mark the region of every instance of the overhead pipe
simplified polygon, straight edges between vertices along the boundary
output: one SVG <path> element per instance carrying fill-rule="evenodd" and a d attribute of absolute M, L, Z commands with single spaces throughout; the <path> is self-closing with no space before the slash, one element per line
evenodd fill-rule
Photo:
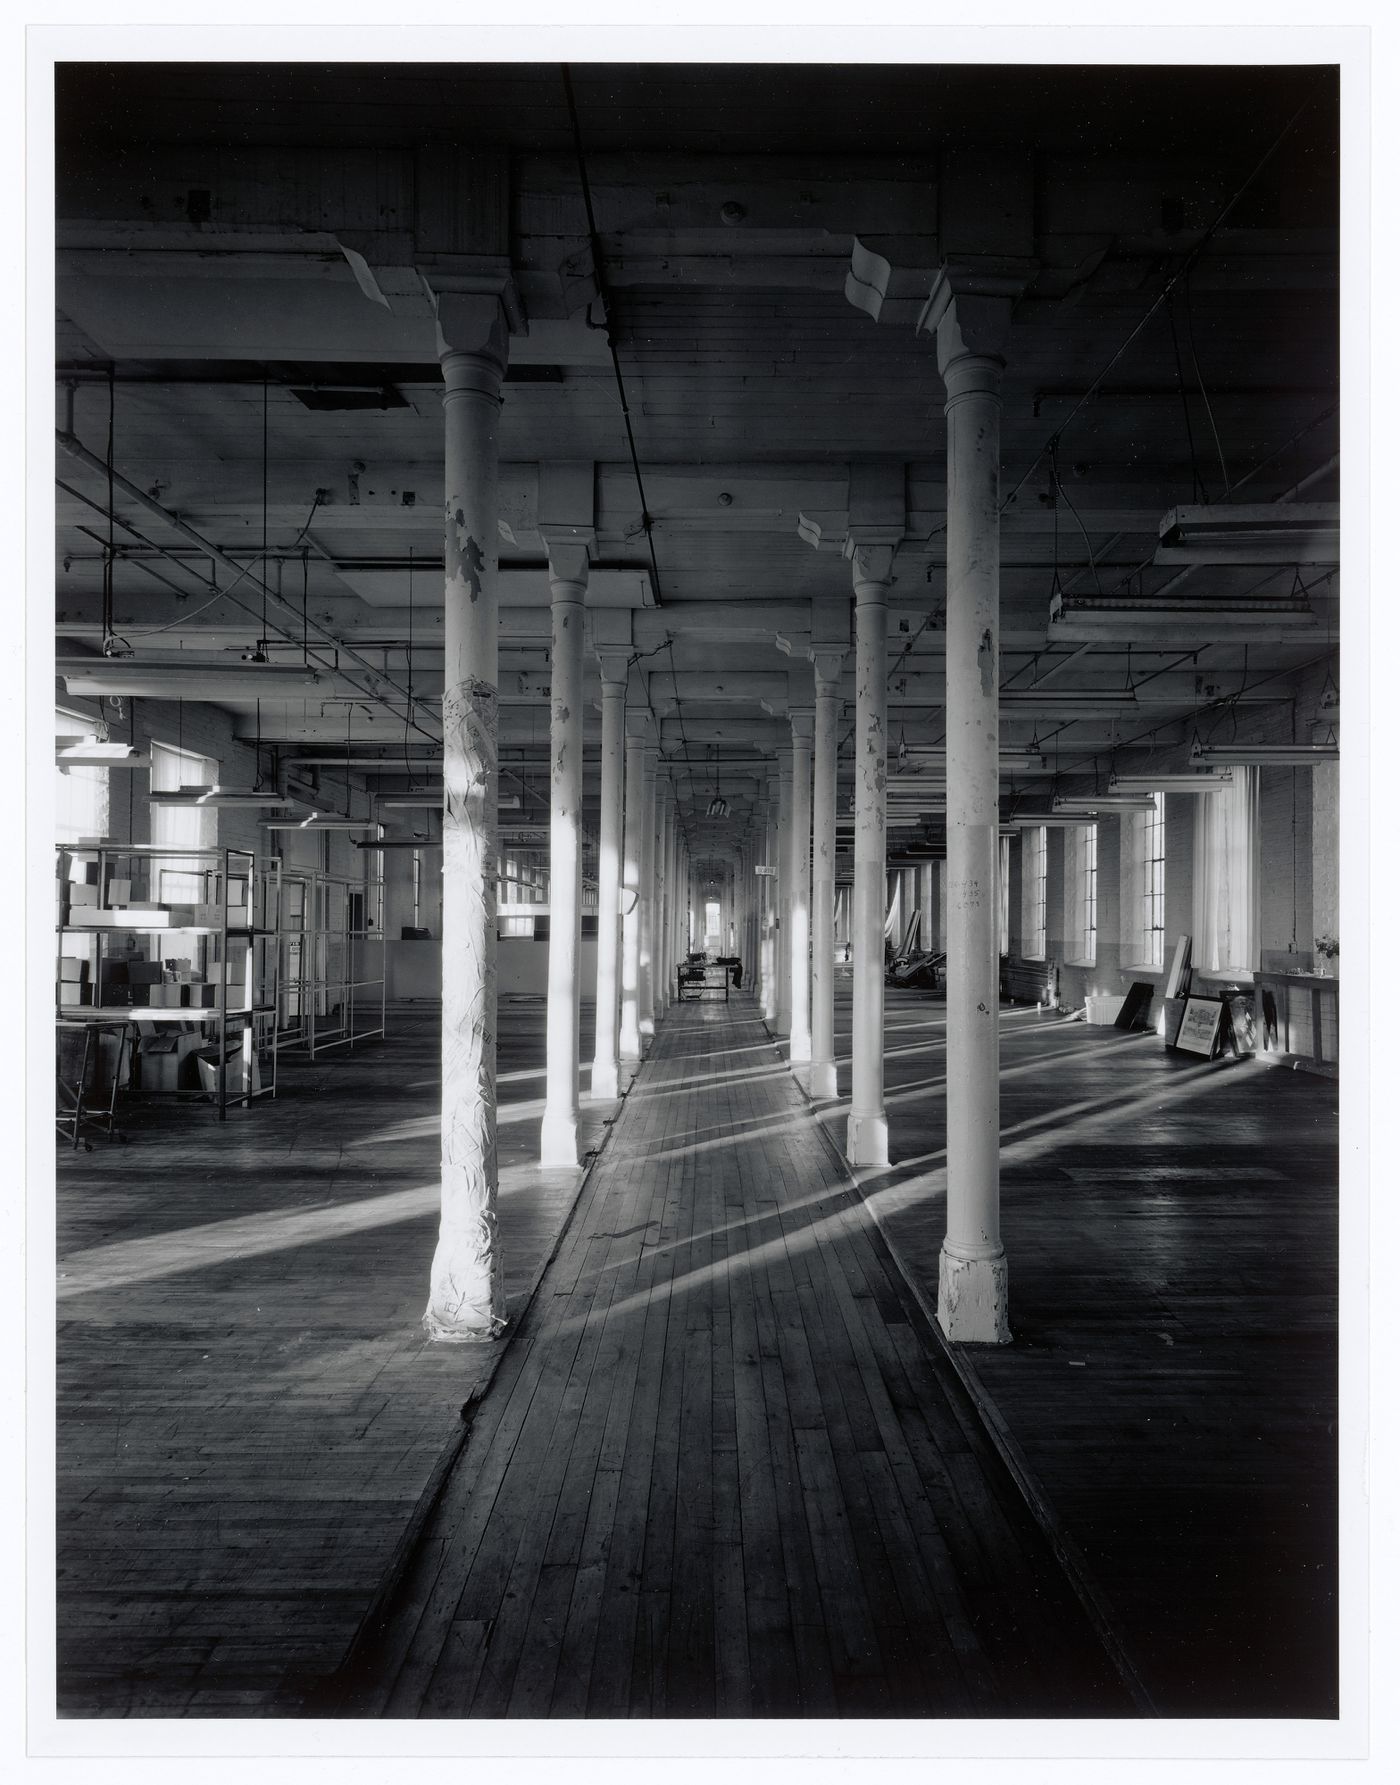
<path fill-rule="evenodd" d="M 304 617 L 269 586 L 204 537 L 127 478 L 108 467 L 102 459 L 85 447 L 71 430 L 56 430 L 57 444 L 67 454 L 96 473 L 106 477 L 130 499 L 153 514 L 231 574 L 249 582 L 289 613 L 300 629 Z M 437 721 L 431 710 L 318 622 L 307 619 L 306 624 L 316 630 L 323 644 L 345 655 L 376 682 L 386 684 L 410 706 L 419 707 L 433 723 Z M 220 592 L 244 612 L 262 624 L 262 615 L 230 592 Z M 292 645 L 301 643 L 300 634 L 276 628 Z M 366 691 L 365 698 L 387 706 L 381 694 Z M 346 674 L 337 664 L 322 666 Z"/>

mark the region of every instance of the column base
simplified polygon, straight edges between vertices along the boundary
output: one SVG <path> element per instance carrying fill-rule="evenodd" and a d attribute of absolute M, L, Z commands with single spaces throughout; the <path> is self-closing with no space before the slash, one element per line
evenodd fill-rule
<path fill-rule="evenodd" d="M 888 1122 L 884 1115 L 858 1115 L 853 1112 L 848 1117 L 846 1160 L 851 1166 L 887 1167 L 889 1163 L 888 1150 Z"/>
<path fill-rule="evenodd" d="M 542 1169 L 576 1169 L 579 1163 L 578 1148 L 578 1117 L 571 1112 L 552 1114 L 547 1110 L 542 1121 L 539 1162 Z"/>
<path fill-rule="evenodd" d="M 811 1059 L 811 1039 L 810 1032 L 798 1031 L 794 1030 L 790 1035 L 789 1046 L 789 1060 L 791 1065 L 807 1065 Z"/>
<path fill-rule="evenodd" d="M 655 1021 L 653 1016 L 641 1017 L 639 1024 L 639 1028 L 642 1039 L 642 1045 L 644 1050 L 647 1041 L 655 1034 Z"/>
<path fill-rule="evenodd" d="M 1005 1344 L 1011 1341 L 1007 1263 L 1004 1252 L 993 1257 L 969 1260 L 950 1255 L 945 1246 L 939 1257 L 938 1321 L 943 1332 L 954 1343 Z"/>
<path fill-rule="evenodd" d="M 809 1067 L 808 1076 L 808 1093 L 815 1100 L 833 1099 L 838 1095 L 836 1066 L 833 1061 L 813 1061 Z"/>
<path fill-rule="evenodd" d="M 596 1101 L 609 1101 L 616 1100 L 620 1094 L 619 1085 L 619 1065 L 617 1061 L 595 1059 L 592 1066 L 590 1082 L 590 1099 Z"/>

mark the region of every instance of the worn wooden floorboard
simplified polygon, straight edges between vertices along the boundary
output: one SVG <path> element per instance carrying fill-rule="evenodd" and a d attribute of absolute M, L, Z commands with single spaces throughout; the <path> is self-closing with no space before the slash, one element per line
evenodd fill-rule
<path fill-rule="evenodd" d="M 1001 1022 L 1002 1230 L 1009 1263 L 1013 1344 L 961 1349 L 958 1359 L 982 1413 L 1011 1441 L 1057 1526 L 1075 1548 L 1155 1706 L 1166 1716 L 1333 1716 L 1337 1705 L 1337 1084 L 1249 1061 L 1204 1062 L 1166 1050 L 1158 1040 L 1005 1007 Z M 888 992 L 885 1059 L 893 1168 L 857 1174 L 892 1250 L 931 1306 L 945 1221 L 945 1006 L 929 993 Z M 927 1387 L 917 1347 L 905 1339 L 879 1363 L 904 1420 Z M 849 1085 L 849 990 L 837 1005 L 839 1089 Z M 945 1488 L 964 1500 L 972 1479 L 950 1454 Z M 845 1111 L 828 1104 L 817 1111 L 839 1145 Z M 944 1491 L 932 1454 L 924 1456 L 930 1487 Z M 873 1341 L 896 1327 L 868 1320 Z M 857 1235 L 853 1256 L 870 1259 Z"/>
<path fill-rule="evenodd" d="M 68 1716 L 286 1714 L 315 1707 L 318 1687 L 341 1664 L 467 1403 L 506 1352 L 504 1387 L 516 1366 L 506 1347 L 430 1347 L 418 1328 L 436 1228 L 439 1109 L 436 1015 L 396 1015 L 389 1040 L 282 1067 L 280 1095 L 219 1125 L 199 1105 L 129 1111 L 130 1144 L 58 1156 L 57 1704 Z M 535 1167 L 544 1006 L 506 1004 L 501 1011 L 501 1225 L 508 1307 L 517 1314 L 575 1196 L 580 1175 Z M 595 1147 L 615 1106 L 585 1105 L 585 1140 Z"/>
<path fill-rule="evenodd" d="M 515 1339 L 519 1373 L 492 1388 L 403 1587 L 414 1613 L 400 1652 L 380 1658 L 395 1682 L 385 1706 L 392 1715 L 671 1717 L 1124 1714 L 1132 1707 L 990 1444 L 971 1444 L 949 1401 L 964 1394 L 900 1279 L 868 1214 L 828 1155 L 791 1080 L 771 1065 L 751 1002 L 671 1011 Z M 1020 1649 L 1050 1640 L 1055 1663 L 1029 1666 Z M 931 1459 L 949 1475 L 940 1502 L 922 1479 Z M 903 1333 L 871 1338 L 888 1317 Z"/>

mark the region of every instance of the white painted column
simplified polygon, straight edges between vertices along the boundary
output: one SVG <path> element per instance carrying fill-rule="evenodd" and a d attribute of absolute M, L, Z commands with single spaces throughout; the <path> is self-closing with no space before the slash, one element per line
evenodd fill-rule
<path fill-rule="evenodd" d="M 840 678 L 846 652 L 814 650 L 815 694 L 812 881 L 812 1050 L 808 1086 L 812 1098 L 830 1099 L 838 1095 L 834 1047 L 835 876 L 837 741 Z"/>
<path fill-rule="evenodd" d="M 540 1163 L 546 1168 L 578 1165 L 580 969 L 582 882 L 583 670 L 585 597 L 589 569 L 586 548 L 556 545 L 550 549 L 551 619 L 550 825 L 550 905 L 546 1053 L 546 1096 L 541 1128 Z"/>
<path fill-rule="evenodd" d="M 790 812 L 790 891 L 786 899 L 789 922 L 788 952 L 791 1020 L 790 1029 L 789 1064 L 805 1068 L 812 1058 L 811 1013 L 811 835 L 812 763 L 814 716 L 812 708 L 788 709 L 792 732 L 792 782 Z"/>
<path fill-rule="evenodd" d="M 893 554 L 889 545 L 851 547 L 856 605 L 856 809 L 853 932 L 852 1097 L 847 1133 L 847 1160 L 855 1166 L 888 1166 L 888 1127 L 884 1099 L 884 959 L 887 737 L 886 704 L 887 590 Z"/>
<path fill-rule="evenodd" d="M 654 954 L 655 966 L 653 981 L 655 1018 L 659 1022 L 665 1015 L 670 1002 L 669 987 L 674 982 L 674 968 L 670 947 L 671 886 L 670 867 L 673 833 L 673 804 L 669 780 L 658 782 L 661 796 L 658 829 L 655 929 L 657 938 Z"/>
<path fill-rule="evenodd" d="M 643 818 L 645 783 L 645 715 L 626 715 L 624 836 L 622 879 L 622 937 L 619 1048 L 621 1066 L 635 1068 L 641 1057 L 640 950 L 643 915 L 640 898 L 643 839 Z"/>
<path fill-rule="evenodd" d="M 958 326 L 955 301 L 937 327 L 939 363 L 946 391 L 948 490 L 946 675 L 947 681 L 948 880 L 947 1071 L 947 1227 L 940 1258 L 938 1316 L 945 1334 L 954 1341 L 998 1343 L 1010 1341 L 1007 1267 L 999 1229 L 999 1125 L 997 909 L 999 598 L 1000 357 L 970 350 Z"/>
<path fill-rule="evenodd" d="M 594 1054 L 591 1081 L 592 1098 L 613 1101 L 619 1094 L 619 1001 L 621 930 L 620 908 L 623 822 L 624 722 L 628 651 L 599 651 L 602 701 L 598 875 L 598 932 Z"/>
<path fill-rule="evenodd" d="M 657 802 L 657 766 L 659 751 L 655 745 L 647 744 L 643 752 L 643 779 L 641 799 L 641 828 L 639 875 L 638 989 L 637 993 L 638 1025 L 644 1047 L 655 1032 L 655 1011 L 653 987 L 654 952 L 655 830 Z"/>
<path fill-rule="evenodd" d="M 445 463 L 443 916 L 441 1217 L 423 1326 L 434 1341 L 490 1342 L 506 1322 L 497 1229 L 496 1002 L 498 607 L 496 584 L 498 439 L 501 387 L 507 356 L 503 319 L 498 299 L 443 300 L 439 312 L 439 351 L 444 375 Z"/>
<path fill-rule="evenodd" d="M 779 871 L 766 877 L 764 1018 L 771 1026 L 776 1026 L 779 995 L 778 966 L 780 867 L 780 836 L 778 771 L 775 766 L 768 769 L 768 790 L 765 847 L 767 864 Z"/>
<path fill-rule="evenodd" d="M 792 1017 L 791 1004 L 792 988 L 790 935 L 792 926 L 790 908 L 793 878 L 792 819 L 792 794 L 793 768 L 791 752 L 780 752 L 778 763 L 778 872 L 775 905 L 776 938 L 775 953 L 775 972 L 777 1001 L 776 1026 L 779 1033 L 790 1034 Z"/>
<path fill-rule="evenodd" d="M 935 885 L 935 862 L 927 861 L 921 867 L 921 889 L 919 902 L 921 911 L 919 945 L 925 951 L 933 951 L 936 947 L 935 939 L 937 920 Z"/>

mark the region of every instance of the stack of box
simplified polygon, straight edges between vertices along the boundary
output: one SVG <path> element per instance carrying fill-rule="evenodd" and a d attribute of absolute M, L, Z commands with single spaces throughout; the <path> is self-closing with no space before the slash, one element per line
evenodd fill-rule
<path fill-rule="evenodd" d="M 61 956 L 59 962 L 58 994 L 60 1007 L 76 1007 L 91 1004 L 90 987 L 88 983 L 88 962 L 78 957 Z"/>

